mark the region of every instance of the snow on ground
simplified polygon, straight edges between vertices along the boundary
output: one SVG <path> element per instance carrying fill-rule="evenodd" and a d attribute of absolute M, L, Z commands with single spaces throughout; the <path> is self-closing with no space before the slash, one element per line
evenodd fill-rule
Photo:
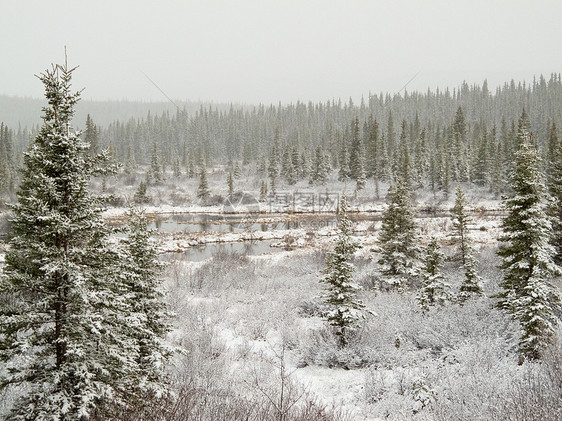
<path fill-rule="evenodd" d="M 369 418 L 362 414 L 359 408 L 364 405 L 362 403 L 364 392 L 365 382 L 364 377 L 365 369 L 347 370 L 339 368 L 331 368 L 315 366 L 308 366 L 294 371 L 293 376 L 309 390 L 313 391 L 316 396 L 327 406 L 340 407 L 351 416 L 353 420 L 375 420 L 375 418 Z"/>
<path fill-rule="evenodd" d="M 285 280 L 284 268 L 289 268 L 302 257 L 320 249 L 328 250 L 337 231 L 332 224 L 285 230 L 238 232 L 212 232 L 196 233 L 192 232 L 160 233 L 155 236 L 160 253 L 181 252 L 190 247 L 203 245 L 210 246 L 227 242 L 241 242 L 249 240 L 276 240 L 272 245 L 286 250 L 277 253 L 246 257 L 257 267 L 261 268 L 257 276 L 264 276 L 260 281 L 263 289 L 241 301 L 235 289 L 244 287 L 235 285 L 220 293 L 172 285 L 175 280 L 167 279 L 166 286 L 172 295 L 170 299 L 177 306 L 185 308 L 177 316 L 182 317 L 193 309 L 201 309 L 202 314 L 207 314 L 207 320 L 199 322 L 210 324 L 218 339 L 225 347 L 232 361 L 231 370 L 237 370 L 244 366 L 240 360 L 249 361 L 253 359 L 274 358 L 283 342 L 281 327 L 273 328 L 269 325 L 252 327 L 252 317 L 265 318 L 260 312 L 285 304 L 274 302 L 275 298 L 285 299 L 287 294 L 296 294 L 290 290 L 294 285 L 279 286 L 274 282 L 285 282 L 267 277 L 274 268 L 280 272 L 274 276 Z M 302 366 L 296 350 L 287 350 L 286 363 L 292 378 L 308 390 L 324 405 L 342 408 L 355 420 L 372 420 L 363 409 L 365 405 L 365 389 L 367 369 L 346 370 L 341 368 L 329 368 L 316 365 Z M 494 245 L 501 230 L 501 222 L 499 216 L 486 214 L 484 209 L 497 209 L 499 202 L 492 200 L 480 200 L 475 208 L 480 210 L 472 216 L 471 235 L 477 245 Z M 364 258 L 371 256 L 382 221 L 363 220 L 359 218 L 354 227 L 356 238 L 363 246 L 357 255 Z M 185 213 L 222 213 L 222 206 L 205 206 L 197 205 L 177 206 L 165 205 L 149 206 L 144 209 L 148 216 Z M 431 233 L 446 243 L 451 227 L 450 218 L 445 216 L 433 217 L 420 217 L 417 221 L 423 235 Z M 323 322 L 319 317 L 297 318 L 292 325 L 301 331 L 318 328 Z M 260 221 L 274 222 L 288 218 L 306 220 L 317 215 L 266 215 L 259 215 Z M 351 208 L 351 212 L 381 212 L 385 206 L 379 203 L 362 203 Z M 111 221 L 118 221 L 126 215 L 127 208 L 116 207 L 107 209 L 103 216 Z M 168 336 L 171 342 L 178 343 L 185 337 L 187 328 L 178 319 L 176 329 Z M 184 260 L 180 265 L 187 271 L 195 272 L 207 263 Z M 418 198 L 418 208 L 435 204 L 429 196 Z M 441 209 L 447 209 L 453 206 L 452 198 L 437 205 Z M 268 288 L 280 288 L 277 297 L 269 295 Z M 0 247 L 0 267 L 4 260 L 3 251 Z M 181 281 L 184 274 L 180 273 L 176 282 Z M 293 283 L 298 285 L 299 279 L 294 279 Z"/>
<path fill-rule="evenodd" d="M 217 284 L 212 291 L 204 288 L 189 291 L 185 298 L 187 314 L 197 307 L 209 316 L 206 323 L 211 323 L 217 339 L 225 346 L 233 376 L 243 377 L 244 370 L 265 358 L 274 359 L 284 341 L 283 330 L 288 327 L 294 330 L 293 334 L 306 336 L 306 331 L 318 329 L 325 322 L 318 317 L 301 317 L 294 314 L 285 322 L 287 326 L 275 326 L 274 319 L 280 315 L 280 307 L 289 306 L 289 311 L 295 314 L 295 293 L 299 297 L 297 302 L 314 297 L 314 293 L 307 289 L 314 284 L 318 284 L 319 270 L 314 268 L 303 285 L 304 291 L 293 289 L 301 283 L 299 272 L 293 275 L 293 268 L 301 264 L 299 260 L 311 255 L 319 249 L 329 250 L 336 230 L 332 227 L 323 227 L 313 232 L 312 239 L 307 229 L 283 230 L 252 233 L 253 238 L 279 240 L 277 246 L 286 247 L 291 244 L 293 248 L 277 253 L 247 257 L 249 264 L 245 267 L 227 269 L 224 281 L 226 285 Z M 298 350 L 288 349 L 286 355 L 287 370 L 292 373 L 290 377 L 307 390 L 324 405 L 341 408 L 355 420 L 376 420 L 368 408 L 365 388 L 369 369 L 354 369 L 330 368 L 312 364 L 303 366 Z M 205 234 L 177 233 L 156 236 L 162 250 L 182 249 L 192 244 L 217 244 L 228 241 L 245 241 L 249 233 L 214 233 Z M 500 229 L 500 218 L 482 213 L 474 215 L 471 230 L 472 237 L 479 246 L 494 245 Z M 363 246 L 358 253 L 359 257 L 368 259 L 372 256 L 381 222 L 377 221 L 360 220 L 355 224 L 356 238 Z M 428 234 L 437 235 L 445 245 L 451 232 L 450 218 L 445 216 L 417 218 L 422 236 L 425 240 Z M 213 259 L 202 262 L 181 261 L 182 265 L 192 271 L 203 268 Z M 181 323 L 174 335 L 179 337 L 183 334 Z M 240 270 L 240 275 L 231 274 Z"/>

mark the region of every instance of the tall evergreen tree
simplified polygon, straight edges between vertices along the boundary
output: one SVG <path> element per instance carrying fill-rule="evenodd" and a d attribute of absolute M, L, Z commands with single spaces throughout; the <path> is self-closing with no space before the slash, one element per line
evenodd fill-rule
<path fill-rule="evenodd" d="M 341 140 L 341 144 L 340 151 L 338 159 L 339 165 L 339 171 L 338 178 L 340 181 L 344 181 L 350 178 L 351 174 L 351 170 L 349 164 L 349 153 L 348 148 L 347 141 L 344 136 Z"/>
<path fill-rule="evenodd" d="M 236 160 L 232 173 L 233 173 L 233 177 L 237 179 L 241 177 L 242 175 L 242 169 L 239 162 L 237 161 Z"/>
<path fill-rule="evenodd" d="M 519 345 L 521 355 L 531 359 L 540 358 L 542 349 L 553 333 L 557 318 L 555 314 L 560 305 L 560 297 L 550 283 L 551 279 L 562 271 L 553 261 L 555 251 L 550 242 L 552 234 L 552 227 L 545 210 L 546 193 L 540 168 L 540 159 L 538 153 L 523 130 L 521 135 L 523 140 L 518 151 L 515 155 L 515 162 L 511 177 L 512 194 L 504 199 L 504 206 L 508 214 L 503 220 L 503 235 L 499 238 L 502 243 L 497 254 L 503 259 L 501 266 L 505 275 L 501 284 L 503 291 L 499 296 L 499 306 L 508 311 L 520 322 L 523 332 Z"/>
<path fill-rule="evenodd" d="M 452 134 L 454 142 L 450 151 L 453 155 L 450 157 L 452 158 L 451 163 L 454 169 L 453 173 L 456 181 L 468 181 L 469 171 L 467 136 L 468 131 L 462 107 L 460 105 L 457 110 L 452 128 Z"/>
<path fill-rule="evenodd" d="M 0 123 L 0 192 L 11 190 L 13 183 L 13 164 L 11 140 L 11 134 L 7 127 L 4 123 Z"/>
<path fill-rule="evenodd" d="M 297 147 L 293 146 L 291 155 L 291 159 L 292 163 L 295 173 L 295 178 L 299 179 L 303 178 L 303 169 L 301 165 L 301 161 L 299 151 Z"/>
<path fill-rule="evenodd" d="M 358 116 L 352 121 L 351 128 L 351 147 L 349 157 L 350 177 L 357 181 L 358 185 L 364 186 L 365 180 L 365 160 L 363 144 L 361 138 Z"/>
<path fill-rule="evenodd" d="M 283 174 L 286 180 L 289 185 L 294 185 L 297 180 L 297 171 L 293 163 L 293 156 L 290 149 L 288 144 L 285 149 L 285 153 L 283 155 Z"/>
<path fill-rule="evenodd" d="M 399 181 L 396 186 L 390 188 L 388 195 L 388 205 L 383 214 L 381 231 L 379 235 L 379 242 L 381 250 L 381 257 L 378 263 L 382 266 L 381 273 L 386 277 L 384 281 L 392 287 L 402 288 L 414 286 L 413 282 L 418 273 L 419 265 L 419 254 L 417 228 L 415 221 L 415 212 L 411 203 L 409 190 L 404 182 Z"/>
<path fill-rule="evenodd" d="M 526 142 L 534 143 L 533 136 L 531 132 L 531 124 L 527 113 L 524 107 L 522 113 L 518 121 L 517 130 L 517 134 L 516 139 L 517 137 L 516 151 L 518 147 L 519 148 L 522 143 Z"/>
<path fill-rule="evenodd" d="M 270 179 L 271 188 L 272 192 L 275 192 L 276 181 L 279 176 L 280 172 L 279 155 L 279 147 L 277 139 L 279 135 L 277 128 L 276 133 L 276 139 L 270 151 L 268 169 L 268 175 Z"/>
<path fill-rule="evenodd" d="M 469 233 L 469 228 L 470 218 L 466 209 L 467 201 L 462 189 L 459 185 L 456 191 L 456 195 L 454 207 L 451 210 L 451 216 L 453 228 L 452 237 L 453 242 L 458 246 L 458 251 L 455 257 L 459 259 L 464 266 L 467 260 L 467 256 L 469 253 L 470 242 Z"/>
<path fill-rule="evenodd" d="M 228 192 L 229 199 L 231 199 L 234 193 L 234 183 L 233 179 L 232 172 L 229 172 L 227 176 L 227 180 Z"/>
<path fill-rule="evenodd" d="M 548 208 L 550 217 L 552 218 L 552 226 L 553 230 L 552 243 L 555 248 L 555 260 L 558 265 L 562 265 L 562 146 L 559 141 L 556 129 L 556 125 L 553 123 L 550 129 L 549 144 L 551 151 L 549 156 L 550 158 L 548 167 L 548 189 L 552 199 Z"/>
<path fill-rule="evenodd" d="M 415 157 L 414 160 L 413 180 L 416 184 L 415 187 L 420 189 L 424 187 L 424 182 L 429 172 L 430 165 L 429 160 L 426 137 L 426 130 L 427 129 L 423 128 L 418 137 L 416 137 L 414 148 Z"/>
<path fill-rule="evenodd" d="M 491 179 L 491 184 L 490 188 L 497 196 L 503 188 L 505 179 L 505 168 L 504 164 L 502 143 L 499 140 L 495 145 L 495 149 L 492 149 L 493 155 L 493 163 Z"/>
<path fill-rule="evenodd" d="M 396 166 L 398 179 L 405 183 L 408 188 L 412 187 L 411 186 L 411 165 L 410 158 L 409 149 L 407 141 L 407 124 L 405 120 L 403 120 L 401 133 L 399 143 L 399 149 L 398 153 Z"/>
<path fill-rule="evenodd" d="M 350 261 L 354 253 L 359 247 L 358 243 L 351 238 L 351 223 L 346 215 L 347 207 L 345 197 L 339 202 L 338 223 L 338 236 L 334 250 L 328 253 L 326 260 L 326 267 L 322 273 L 326 276 L 320 281 L 328 285 L 324 299 L 329 308 L 327 315 L 327 320 L 334 328 L 341 347 L 345 347 L 348 343 L 350 331 L 354 328 L 357 322 L 364 317 L 365 306 L 356 296 L 357 291 L 362 288 L 352 280 L 354 268 Z"/>
<path fill-rule="evenodd" d="M 268 193 L 267 182 L 264 180 L 262 180 L 260 186 L 260 192 L 259 201 L 261 202 L 265 202 L 267 198 Z"/>
<path fill-rule="evenodd" d="M 194 153 L 190 150 L 189 154 L 187 170 L 187 177 L 192 178 L 196 177 L 196 168 L 195 157 Z"/>
<path fill-rule="evenodd" d="M 0 308 L 0 359 L 3 363 L 0 388 L 15 385 L 23 386 L 10 415 L 11 420 L 83 420 L 107 405 L 120 404 L 126 407 L 132 373 L 136 373 L 135 354 L 131 326 L 135 323 L 123 284 L 119 282 L 117 254 L 108 241 L 109 233 L 103 222 L 99 200 L 91 196 L 88 190 L 89 178 L 99 171 L 100 159 L 86 158 L 87 146 L 72 129 L 71 121 L 79 94 L 71 92 L 72 70 L 65 65 L 55 65 L 41 75 L 48 104 L 43 110 L 43 126 L 25 156 L 18 202 L 13 207 L 13 236 L 6 254 L 5 277 L 0 279 L 2 293 L 9 297 Z"/>
<path fill-rule="evenodd" d="M 473 159 L 471 179 L 474 183 L 481 185 L 489 184 L 489 175 L 490 159 L 491 157 L 488 142 L 488 136 L 484 127 L 484 133 L 480 136 L 480 140 L 474 149 L 475 153 Z"/>
<path fill-rule="evenodd" d="M 325 155 L 322 151 L 321 147 L 319 145 L 316 149 L 315 156 L 314 167 L 313 171 L 311 175 L 312 180 L 320 184 L 325 184 L 328 179 L 330 169 Z"/>
<path fill-rule="evenodd" d="M 163 265 L 158 262 L 155 246 L 151 240 L 145 215 L 141 210 L 131 208 L 129 212 L 128 235 L 123 241 L 124 251 L 121 261 L 122 268 L 121 273 L 126 289 L 126 296 L 131 308 L 131 313 L 138 322 L 134 327 L 132 338 L 135 342 L 135 352 L 134 356 L 136 372 L 130 387 L 136 397 L 140 399 L 135 405 L 142 406 L 142 398 L 161 397 L 168 394 L 167 375 L 165 371 L 165 362 L 171 354 L 171 350 L 163 341 L 164 336 L 171 329 L 167 321 L 171 317 L 162 300 L 163 292 L 160 286 L 160 273 Z"/>
<path fill-rule="evenodd" d="M 100 152 L 99 135 L 99 131 L 91 117 L 88 113 L 86 120 L 86 126 L 84 132 L 84 138 L 85 142 L 89 145 L 89 151 L 90 155 L 96 155 Z"/>
<path fill-rule="evenodd" d="M 300 156 L 299 161 L 300 175 L 302 179 L 305 179 L 309 177 L 311 172 L 311 164 L 309 159 L 309 155 L 303 151 Z"/>
<path fill-rule="evenodd" d="M 384 151 L 383 142 L 380 135 L 379 125 L 376 119 L 370 118 L 367 127 L 368 144 L 367 165 L 367 169 L 366 173 L 368 177 L 373 177 L 375 185 L 375 191 L 377 200 L 379 199 L 380 193 L 380 182 L 384 177 Z"/>
<path fill-rule="evenodd" d="M 559 140 L 557 127 L 555 122 L 549 123 L 547 130 L 547 147 L 545 148 L 547 153 L 546 161 L 547 165 L 547 170 L 550 162 L 554 160 L 560 149 L 561 145 Z M 549 174 L 548 170 L 546 174 Z"/>
<path fill-rule="evenodd" d="M 134 174 L 137 168 L 137 164 L 133 153 L 130 144 L 127 150 L 127 156 L 124 169 L 125 174 L 131 175 Z"/>
<path fill-rule="evenodd" d="M 464 280 L 460 288 L 460 294 L 459 298 L 462 303 L 473 294 L 477 295 L 482 294 L 481 279 L 477 272 L 477 262 L 474 256 L 474 252 L 469 232 L 469 225 L 471 221 L 466 209 L 467 202 L 463 191 L 459 185 L 456 192 L 455 204 L 451 212 L 451 216 L 453 227 L 452 239 L 459 249 L 456 257 L 460 260 L 465 274 Z"/>
<path fill-rule="evenodd" d="M 161 167 L 156 142 L 154 142 L 153 145 L 153 150 L 151 159 L 150 176 L 152 178 L 157 182 L 158 182 L 162 181 L 163 177 L 163 168 Z"/>
<path fill-rule="evenodd" d="M 207 199 L 210 194 L 207 179 L 206 169 L 202 166 L 200 169 L 199 176 L 199 183 L 198 187 L 197 196 L 200 199 Z"/>
<path fill-rule="evenodd" d="M 360 190 L 364 188 L 366 183 L 365 162 L 365 156 L 363 143 L 361 139 L 358 116 L 352 121 L 351 128 L 351 147 L 349 159 L 350 175 L 356 182 L 356 190 Z"/>
<path fill-rule="evenodd" d="M 179 178 L 181 175 L 180 161 L 178 157 L 177 156 L 172 159 L 172 166 L 173 176 L 177 178 Z"/>
<path fill-rule="evenodd" d="M 387 127 L 385 139 L 385 160 L 387 167 L 387 174 L 386 178 L 389 180 L 393 180 L 395 175 L 395 169 L 394 165 L 397 152 L 396 137 L 396 133 L 394 127 L 394 121 L 393 117 L 392 110 L 390 110 L 388 116 Z"/>

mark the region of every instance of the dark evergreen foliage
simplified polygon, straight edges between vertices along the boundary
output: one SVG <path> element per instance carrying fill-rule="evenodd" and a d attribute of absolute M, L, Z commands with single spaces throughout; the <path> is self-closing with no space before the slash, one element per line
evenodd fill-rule
<path fill-rule="evenodd" d="M 502 267 L 504 275 L 501 285 L 504 291 L 499 295 L 499 306 L 508 311 L 520 322 L 523 332 L 519 345 L 521 354 L 530 359 L 540 358 L 543 347 L 552 335 L 557 319 L 556 313 L 559 309 L 560 299 L 557 291 L 552 287 L 551 282 L 554 276 L 560 273 L 560 269 L 553 261 L 555 250 L 551 243 L 552 231 L 551 223 L 546 213 L 546 192 L 540 167 L 540 159 L 537 151 L 523 127 L 520 133 L 522 142 L 515 156 L 514 168 L 511 175 L 511 186 L 514 192 L 504 200 L 504 206 L 509 215 L 503 219 L 503 235 L 499 238 L 502 242 L 498 253 L 503 259 Z"/>
<path fill-rule="evenodd" d="M 110 419 L 113 411 L 127 411 L 138 391 L 161 394 L 166 389 L 158 367 L 167 354 L 160 348 L 148 351 L 167 329 L 159 319 L 161 304 L 155 304 L 155 257 L 149 246 L 145 246 L 146 238 L 141 225 L 135 225 L 128 243 L 130 247 L 123 250 L 110 241 L 110 231 L 103 222 L 101 200 L 89 194 L 88 185 L 92 176 L 107 172 L 108 154 L 90 156 L 88 146 L 72 128 L 71 121 L 80 94 L 71 92 L 72 70 L 65 65 L 54 66 L 41 75 L 48 104 L 44 109 L 44 123 L 25 156 L 17 204 L 13 205 L 12 234 L 6 254 L 4 272 L 0 280 L 0 292 L 3 297 L 0 308 L 0 359 L 3 364 L 0 373 L 0 390 L 10 387 L 17 397 L 11 408 L 10 420 L 79 420 L 97 417 Z"/>
<path fill-rule="evenodd" d="M 441 272 L 443 257 L 439 244 L 436 238 L 432 237 L 425 250 L 424 254 L 422 272 L 422 285 L 416 296 L 418 303 L 423 311 L 428 311 L 430 307 L 438 304 L 443 305 L 450 299 L 450 286 L 445 282 L 444 277 Z"/>
<path fill-rule="evenodd" d="M 415 286 L 414 282 L 419 270 L 419 252 L 417 228 L 415 221 L 415 212 L 412 205 L 409 190 L 403 181 L 399 181 L 396 186 L 391 187 L 388 194 L 388 205 L 383 214 L 382 227 L 379 237 L 381 256 L 379 262 L 385 283 L 392 287 L 401 289 Z"/>
<path fill-rule="evenodd" d="M 13 297 L 1 307 L 0 341 L 0 356 L 4 364 L 1 386 L 26 385 L 25 392 L 14 405 L 11 419 L 31 420 L 40 419 L 56 419 L 67 420 L 85 418 L 109 397 L 115 403 L 125 405 L 129 371 L 133 365 L 130 331 L 122 322 L 129 305 L 125 298 L 122 284 L 118 280 L 118 255 L 108 244 L 108 232 L 103 223 L 99 201 L 88 193 L 88 180 L 99 168 L 99 158 L 85 159 L 86 145 L 72 129 L 71 122 L 74 106 L 79 98 L 79 93 L 71 93 L 71 71 L 66 65 L 56 66 L 39 76 L 45 87 L 48 104 L 44 109 L 44 123 L 25 158 L 17 204 L 13 206 L 14 215 L 10 247 L 6 255 L 5 277 L 2 281 L 2 292 Z"/>
<path fill-rule="evenodd" d="M 353 281 L 353 274 L 354 268 L 350 260 L 355 252 L 359 247 L 358 243 L 351 238 L 351 223 L 346 215 L 347 207 L 345 198 L 339 202 L 338 223 L 338 235 L 334 249 L 328 253 L 326 260 L 326 267 L 323 272 L 325 276 L 321 281 L 327 285 L 327 290 L 324 299 L 328 307 L 327 320 L 334 328 L 341 347 L 345 347 L 348 342 L 350 332 L 360 319 L 364 318 L 364 311 L 365 307 L 361 301 L 355 297 L 360 286 Z"/>
<path fill-rule="evenodd" d="M 366 175 L 378 181 L 394 181 L 408 169 L 413 189 L 430 185 L 448 194 L 451 181 L 469 181 L 488 186 L 494 193 L 503 190 L 513 156 L 518 147 L 517 133 L 522 127 L 533 133 L 533 142 L 544 151 L 549 150 L 549 125 L 562 125 L 562 82 L 559 74 L 552 74 L 548 80 L 542 76 L 531 84 L 506 83 L 491 94 L 483 87 L 463 83 L 457 89 L 422 93 L 414 92 L 401 95 L 371 95 L 362 107 L 336 101 L 318 103 L 247 107 L 201 107 L 195 111 L 191 108 L 171 113 L 167 111 L 157 115 L 149 113 L 144 118 L 117 121 L 103 128 L 86 122 L 86 127 L 95 127 L 100 147 L 108 148 L 111 144 L 116 160 L 125 164 L 131 155 L 140 166 L 152 164 L 156 145 L 158 165 L 163 176 L 165 167 L 175 168 L 180 155 L 190 177 L 195 176 L 195 166 L 241 161 L 245 165 L 261 160 L 265 155 L 270 158 L 269 175 L 272 186 L 280 183 L 280 175 L 290 183 L 305 178 L 295 157 L 305 153 L 314 162 L 314 151 L 320 147 L 330 167 L 337 169 L 342 180 L 349 178 L 356 180 L 360 172 L 356 166 L 362 164 Z M 29 128 L 13 133 L 14 159 L 27 147 Z M 395 121 L 403 122 L 399 140 L 396 132 Z M 518 119 L 523 107 L 526 111 L 523 119 Z M 282 172 L 282 165 L 288 165 L 286 174 Z M 433 172 L 428 171 L 433 157 Z M 285 150 L 291 158 L 284 160 Z M 364 183 L 359 176 L 358 188 Z M 495 127 L 500 128 L 496 138 Z"/>

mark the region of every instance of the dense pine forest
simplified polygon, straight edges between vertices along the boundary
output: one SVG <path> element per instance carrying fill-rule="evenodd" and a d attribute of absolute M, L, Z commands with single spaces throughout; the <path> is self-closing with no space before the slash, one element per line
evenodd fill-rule
<path fill-rule="evenodd" d="M 290 185 L 302 179 L 322 185 L 330 171 L 337 171 L 339 179 L 356 181 L 359 190 L 367 179 L 392 183 L 401 172 L 407 171 L 414 189 L 428 187 L 435 191 L 449 192 L 451 182 L 470 182 L 488 187 L 494 192 L 502 191 L 517 145 L 517 132 L 523 129 L 528 131 L 544 157 L 552 156 L 558 141 L 558 128 L 562 123 L 562 83 L 560 74 L 551 74 L 548 79 L 541 75 L 530 83 L 510 81 L 492 91 L 485 80 L 481 86 L 464 84 L 455 89 L 408 93 L 371 95 L 357 104 L 352 101 L 333 100 L 321 103 L 305 103 L 250 106 L 202 106 L 196 111 L 191 107 L 158 113 L 149 111 L 142 117 L 115 121 L 105 126 L 98 123 L 93 109 L 84 122 L 76 121 L 75 125 L 82 125 L 94 153 L 107 147 L 114 159 L 122 164 L 125 172 L 135 171 L 137 166 L 151 165 L 153 176 L 159 178 L 158 172 L 169 172 L 175 175 L 198 176 L 200 167 L 227 166 L 232 171 L 251 164 L 259 177 L 270 179 L 270 185 L 282 180 Z M 8 127 L 2 124 L 0 150 L 0 166 L 3 190 L 13 189 L 16 168 L 33 132 L 33 127 Z M 102 122 L 108 118 L 103 113 Z"/>

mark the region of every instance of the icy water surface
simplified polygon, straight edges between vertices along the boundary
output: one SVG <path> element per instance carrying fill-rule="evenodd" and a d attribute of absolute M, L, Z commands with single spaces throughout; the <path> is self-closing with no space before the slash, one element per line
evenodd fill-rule
<path fill-rule="evenodd" d="M 289 215 L 256 215 L 235 214 L 229 215 L 221 214 L 189 213 L 184 214 L 157 215 L 148 227 L 162 233 L 169 233 L 184 232 L 188 233 L 209 232 L 225 233 L 260 232 L 265 232 L 277 230 L 289 230 L 296 229 L 315 230 L 326 227 L 336 227 L 337 219 L 334 214 L 289 216 Z M 372 220 L 377 218 L 373 215 L 369 215 Z M 362 219 L 367 218 L 362 215 Z"/>

